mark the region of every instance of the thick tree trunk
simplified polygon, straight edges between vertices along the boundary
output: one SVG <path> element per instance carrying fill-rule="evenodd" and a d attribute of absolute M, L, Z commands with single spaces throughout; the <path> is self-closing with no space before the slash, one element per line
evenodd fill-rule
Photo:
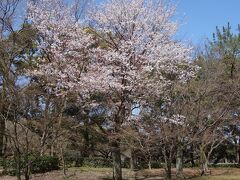
<path fill-rule="evenodd" d="M 206 175 L 208 172 L 208 159 L 203 149 L 199 150 L 202 152 L 200 152 L 201 154 L 200 158 L 201 156 L 201 176 Z"/>
<path fill-rule="evenodd" d="M 166 175 L 165 179 L 170 180 L 171 180 L 171 167 L 172 159 L 171 152 L 167 152 L 165 148 L 164 148 L 163 152 L 165 163 L 165 170 L 166 174 L 165 177 Z"/>
<path fill-rule="evenodd" d="M 209 170 L 208 169 L 208 160 L 205 160 L 205 163 L 204 161 L 202 165 L 202 169 L 201 176 L 202 176 L 207 174 Z"/>
<path fill-rule="evenodd" d="M 176 175 L 178 179 L 184 179 L 183 170 L 183 150 L 182 146 L 179 146 L 177 149 L 176 165 Z"/>
<path fill-rule="evenodd" d="M 122 180 L 122 175 L 121 162 L 121 158 L 120 145 L 119 141 L 116 141 L 112 143 L 112 150 L 113 166 L 113 180 Z"/>

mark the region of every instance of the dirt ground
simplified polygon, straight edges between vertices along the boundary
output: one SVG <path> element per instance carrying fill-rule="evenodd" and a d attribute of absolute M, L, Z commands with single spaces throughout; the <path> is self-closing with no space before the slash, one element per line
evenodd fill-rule
<path fill-rule="evenodd" d="M 31 179 L 34 180 L 108 180 L 112 179 L 112 174 L 111 169 L 107 168 L 71 168 L 67 170 L 67 174 L 65 177 L 62 171 L 55 171 L 43 174 L 32 175 Z M 210 175 L 202 177 L 199 177 L 199 171 L 196 167 L 196 169 L 191 169 L 187 168 L 185 169 L 184 170 L 184 174 L 186 178 L 186 179 L 201 180 L 240 180 L 240 169 L 232 168 L 219 168 L 211 169 Z M 164 169 L 160 169 L 144 170 L 132 172 L 132 171 L 125 169 L 123 169 L 123 173 L 124 179 L 129 180 L 159 180 L 164 179 Z M 0 177 L 1 180 L 16 180 L 16 177 L 7 176 L 4 176 Z M 173 168 L 173 174 L 174 174 L 175 170 Z M 173 175 L 173 179 L 177 178 Z"/>

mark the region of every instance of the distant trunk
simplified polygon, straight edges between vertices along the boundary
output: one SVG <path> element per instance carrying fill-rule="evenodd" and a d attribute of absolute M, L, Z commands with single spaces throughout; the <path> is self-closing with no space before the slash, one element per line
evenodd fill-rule
<path fill-rule="evenodd" d="M 41 138 L 40 143 L 40 156 L 43 156 L 44 155 L 44 151 L 46 139 L 46 132 L 44 131 Z"/>
<path fill-rule="evenodd" d="M 4 138 L 5 130 L 5 119 L 4 118 L 0 118 L 0 157 L 3 157 L 4 155 L 4 140 L 5 136 Z"/>
<path fill-rule="evenodd" d="M 238 150 L 238 164 L 240 164 L 240 147 Z"/>
<path fill-rule="evenodd" d="M 26 141 L 26 145 L 25 160 L 25 168 L 24 170 L 25 180 L 29 180 L 30 178 L 30 171 L 31 165 L 30 165 L 31 163 L 29 157 L 29 144 L 28 135 L 28 131 L 26 131 L 26 135 L 25 137 Z"/>
<path fill-rule="evenodd" d="M 234 139 L 234 143 L 235 147 L 234 145 L 235 157 L 235 163 L 239 163 L 238 164 L 240 163 L 240 158 L 239 154 L 240 148 L 239 149 L 240 143 L 239 145 L 240 141 L 238 144 L 238 141 L 235 137 Z"/>
<path fill-rule="evenodd" d="M 62 147 L 60 148 L 61 152 L 61 156 L 63 167 L 63 172 L 66 177 L 66 165 L 64 155 L 63 148 Z"/>
<path fill-rule="evenodd" d="M 184 179 L 183 170 L 183 149 L 181 145 L 179 146 L 178 146 L 177 150 L 176 165 L 176 175 L 178 179 Z"/>
<path fill-rule="evenodd" d="M 26 166 L 24 172 L 25 180 L 30 180 L 30 164 L 29 159 L 27 154 L 26 162 Z"/>
<path fill-rule="evenodd" d="M 194 156 L 194 149 L 192 144 L 191 146 L 191 150 L 190 154 L 191 162 L 192 167 L 195 167 Z"/>
<path fill-rule="evenodd" d="M 148 160 L 148 169 L 151 170 L 152 169 L 151 160 L 151 155 Z"/>
<path fill-rule="evenodd" d="M 52 156 L 54 156 L 54 151 L 55 153 L 54 148 L 54 143 L 52 143 L 50 149 L 49 155 Z"/>
<path fill-rule="evenodd" d="M 236 163 L 240 164 L 240 154 L 239 156 L 240 152 L 239 145 L 237 144 L 235 148 L 236 159 Z"/>
<path fill-rule="evenodd" d="M 113 142 L 112 145 L 112 150 L 113 166 L 113 180 L 122 180 L 122 174 L 121 163 L 121 159 L 120 144 L 118 140 L 117 140 Z"/>
<path fill-rule="evenodd" d="M 130 168 L 133 172 L 136 168 L 136 160 L 134 152 L 134 150 L 131 150 L 130 163 Z"/>
<path fill-rule="evenodd" d="M 17 180 L 21 180 L 21 160 L 20 153 L 16 150 L 14 153 L 15 167 L 16 174 L 17 178 Z"/>
<path fill-rule="evenodd" d="M 228 161 L 227 157 L 224 157 L 224 163 L 228 163 Z"/>

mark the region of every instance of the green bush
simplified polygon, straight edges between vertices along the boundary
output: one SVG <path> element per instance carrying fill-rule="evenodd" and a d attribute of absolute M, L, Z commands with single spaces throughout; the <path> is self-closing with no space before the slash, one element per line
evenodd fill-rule
<path fill-rule="evenodd" d="M 86 167 L 103 168 L 111 168 L 112 166 L 112 160 L 111 158 L 95 157 L 83 157 L 79 151 L 68 151 L 64 154 L 66 165 L 69 167 Z M 124 168 L 128 168 L 130 167 L 129 162 L 127 159 L 126 161 L 122 161 L 122 167 Z"/>
<path fill-rule="evenodd" d="M 31 172 L 34 173 L 43 173 L 48 172 L 54 170 L 58 170 L 59 168 L 59 159 L 57 157 L 49 156 L 39 156 L 35 157 L 33 156 L 31 160 Z"/>
<path fill-rule="evenodd" d="M 99 168 L 112 167 L 112 160 L 107 158 L 97 157 L 83 157 L 79 151 L 69 151 L 64 154 L 66 165 L 69 167 L 92 167 Z"/>
<path fill-rule="evenodd" d="M 84 159 L 79 152 L 74 151 L 70 151 L 64 154 L 66 165 L 70 167 L 81 167 L 83 163 Z"/>
<path fill-rule="evenodd" d="M 20 164 L 21 172 L 23 173 L 25 168 L 28 166 L 30 167 L 30 173 L 34 174 L 37 173 L 43 173 L 48 172 L 54 170 L 58 170 L 59 168 L 59 159 L 56 157 L 49 156 L 43 155 L 45 156 L 33 155 L 29 155 L 27 156 L 22 156 L 20 159 Z M 1 166 L 5 167 L 4 168 L 4 173 L 10 175 L 16 175 L 16 162 L 14 158 L 12 157 L 7 157 L 9 158 L 1 159 L 0 162 Z"/>
<path fill-rule="evenodd" d="M 113 160 L 99 157 L 90 157 L 88 158 L 83 158 L 82 166 L 87 167 L 102 168 L 108 167 L 112 167 L 112 161 Z"/>

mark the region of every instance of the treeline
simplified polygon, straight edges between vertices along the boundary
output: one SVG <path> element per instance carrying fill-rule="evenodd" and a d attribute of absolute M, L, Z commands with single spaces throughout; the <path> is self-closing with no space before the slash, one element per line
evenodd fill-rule
<path fill-rule="evenodd" d="M 166 179 L 171 179 L 173 167 L 176 167 L 176 174 L 179 179 L 184 179 L 183 167 L 199 167 L 202 175 L 209 173 L 209 165 L 213 166 L 219 163 L 235 163 L 231 166 L 239 167 L 240 160 L 239 97 L 240 93 L 239 80 L 240 30 L 234 34 L 229 24 L 221 29 L 217 27 L 212 40 L 207 41 L 203 47 L 194 49 L 194 57 L 190 56 L 191 48 L 172 38 L 177 28 L 176 23 L 171 20 L 175 8 L 160 1 L 126 0 L 115 0 L 106 3 L 95 12 L 92 10 L 88 18 L 80 21 L 81 13 L 87 6 L 86 2 L 77 1 L 70 7 L 58 0 L 29 1 L 26 18 L 20 29 L 15 30 L 14 19 L 20 0 L 4 1 L 0 4 L 0 150 L 1 164 L 5 173 L 16 175 L 19 180 L 24 173 L 24 179 L 29 179 L 32 173 L 46 172 L 62 167 L 66 174 L 67 167 L 76 166 L 113 167 L 113 179 L 122 180 L 122 166 L 134 170 L 145 168 L 165 168 Z"/>

